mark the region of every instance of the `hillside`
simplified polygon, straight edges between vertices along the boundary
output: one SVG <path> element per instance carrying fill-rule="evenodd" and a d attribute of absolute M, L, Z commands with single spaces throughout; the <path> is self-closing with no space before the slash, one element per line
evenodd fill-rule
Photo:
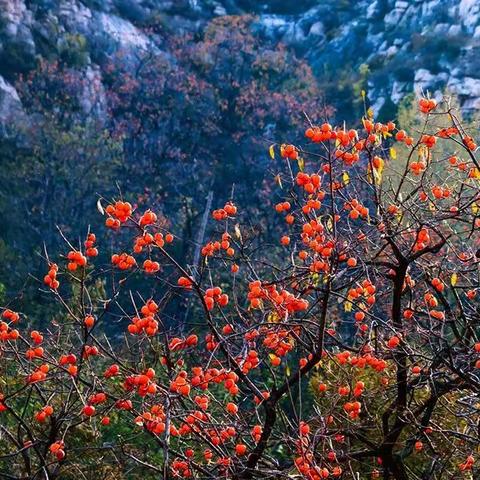
<path fill-rule="evenodd" d="M 266 182 L 274 173 L 267 152 L 269 145 L 283 138 L 296 143 L 302 135 L 307 116 L 314 121 L 341 118 L 356 124 L 364 112 L 362 91 L 378 120 L 396 118 L 398 105 L 411 92 L 428 91 L 438 99 L 443 90 L 457 95 L 464 114 L 472 114 L 480 103 L 480 71 L 477 67 L 480 32 L 480 7 L 477 1 L 347 1 L 331 3 L 317 1 L 189 0 L 0 0 L 0 213 L 7 223 L 0 236 L 0 256 L 7 265 L 18 265 L 21 257 L 39 267 L 44 251 L 59 248 L 58 228 L 76 238 L 87 226 L 69 221 L 95 209 L 98 198 L 110 199 L 120 192 L 140 205 L 153 201 L 195 246 L 178 252 L 180 258 L 197 258 L 200 238 L 194 234 L 210 201 L 214 207 L 231 196 L 256 211 L 272 193 Z M 21 261 L 13 276 L 0 276 L 0 283 L 17 288 L 25 283 L 26 268 Z M 273 220 L 256 227 L 272 236 L 277 235 Z"/>
<path fill-rule="evenodd" d="M 447 89 L 459 96 L 464 111 L 470 112 L 478 107 L 480 95 L 478 60 L 480 29 L 480 5 L 474 0 L 454 0 L 404 1 L 400 0 L 352 1 L 344 0 L 335 3 L 278 1 L 264 2 L 234 0 L 218 1 L 195 0 L 153 1 L 130 0 L 80 1 L 0 0 L 0 117 L 4 122 L 9 112 L 21 106 L 12 84 L 17 74 L 29 71 L 40 58 L 62 57 L 69 50 L 76 48 L 82 51 L 85 74 L 90 81 L 103 81 L 97 67 L 109 53 L 122 49 L 130 52 L 127 60 L 134 69 L 136 59 L 146 51 L 162 50 L 161 34 L 163 30 L 197 32 L 211 19 L 218 16 L 252 13 L 258 16 L 254 27 L 276 42 L 282 42 L 296 49 L 298 55 L 308 60 L 326 91 L 329 102 L 347 111 L 353 87 L 364 88 L 378 112 L 383 108 L 390 113 L 406 93 L 428 89 L 432 91 Z"/>

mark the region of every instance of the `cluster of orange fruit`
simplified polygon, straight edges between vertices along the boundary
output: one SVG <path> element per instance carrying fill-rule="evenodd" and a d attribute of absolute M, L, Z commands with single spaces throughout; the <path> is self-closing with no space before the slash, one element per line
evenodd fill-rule
<path fill-rule="evenodd" d="M 244 358 L 240 357 L 236 359 L 238 363 L 241 367 L 242 373 L 247 374 L 253 369 L 257 368 L 260 362 L 259 357 L 257 351 L 252 349 L 247 352 Z"/>
<path fill-rule="evenodd" d="M 475 462 L 473 455 L 469 455 L 466 459 L 465 462 L 461 463 L 459 466 L 460 471 L 465 471 L 472 470 Z"/>
<path fill-rule="evenodd" d="M 343 407 L 345 411 L 351 419 L 356 419 L 359 417 L 361 410 L 361 404 L 358 400 L 354 402 L 346 402 Z"/>
<path fill-rule="evenodd" d="M 304 421 L 300 421 L 299 426 L 299 437 L 296 443 L 297 451 L 297 455 L 294 460 L 295 467 L 304 478 L 308 478 L 310 480 L 321 480 L 327 478 L 331 475 L 334 477 L 340 477 L 343 472 L 341 466 L 336 466 L 328 468 L 318 465 L 311 449 L 311 439 L 310 441 L 311 431 L 310 426 Z M 335 462 L 337 459 L 335 453 L 332 451 L 327 454 L 326 459 L 330 462 Z"/>
<path fill-rule="evenodd" d="M 194 347 L 198 345 L 198 335 L 192 334 L 185 338 L 174 337 L 168 342 L 168 347 L 171 352 L 176 352 L 190 347 Z"/>
<path fill-rule="evenodd" d="M 459 134 L 459 130 L 455 127 L 447 127 L 449 128 L 444 128 L 439 130 L 435 135 L 441 138 L 450 138 L 455 135 Z"/>
<path fill-rule="evenodd" d="M 20 335 L 19 330 L 11 328 L 11 324 L 17 323 L 20 317 L 19 314 L 9 309 L 7 309 L 2 312 L 1 318 L 2 317 L 4 321 L 0 321 L 0 341 L 4 342 L 11 340 L 17 340 Z"/>
<path fill-rule="evenodd" d="M 27 374 L 26 382 L 29 383 L 35 383 L 40 381 L 44 381 L 47 377 L 50 368 L 48 364 L 42 364 L 30 374 L 28 376 Z"/>
<path fill-rule="evenodd" d="M 221 237 L 221 241 L 209 241 L 206 245 L 202 247 L 201 254 L 204 256 L 213 256 L 217 252 L 224 250 L 228 256 L 234 256 L 235 252 L 234 248 L 230 245 L 231 236 L 228 232 L 224 232 Z"/>
<path fill-rule="evenodd" d="M 234 217 L 237 213 L 237 207 L 232 203 L 234 202 L 228 201 L 223 208 L 215 210 L 212 213 L 212 217 L 216 220 L 218 221 L 225 220 L 230 217 Z"/>
<path fill-rule="evenodd" d="M 432 148 L 435 146 L 437 140 L 435 136 L 434 135 L 430 135 L 424 134 L 420 139 L 420 143 L 425 144 L 427 148 L 431 149 Z"/>
<path fill-rule="evenodd" d="M 400 130 L 395 134 L 395 138 L 398 142 L 402 142 L 406 144 L 404 145 L 411 146 L 413 145 L 413 137 L 407 135 L 407 134 L 404 130 Z"/>
<path fill-rule="evenodd" d="M 294 349 L 294 344 L 292 340 L 292 331 L 282 328 L 268 330 L 263 341 L 263 345 L 268 349 L 272 350 L 274 353 L 269 355 L 271 365 L 274 367 L 278 367 L 281 363 L 281 359 Z"/>
<path fill-rule="evenodd" d="M 85 249 L 85 253 L 87 257 L 94 257 L 98 255 L 98 250 L 95 246 L 96 241 L 96 237 L 94 233 L 89 233 L 84 243 Z"/>
<path fill-rule="evenodd" d="M 286 312 L 291 313 L 298 311 L 306 310 L 308 307 L 308 301 L 305 299 L 299 298 L 284 289 L 278 291 L 276 286 L 272 284 L 264 284 L 259 280 L 249 282 L 249 292 L 247 296 L 251 308 L 262 308 L 263 303 L 266 299 L 272 304 L 274 308 L 282 318 Z"/>
<path fill-rule="evenodd" d="M 68 253 L 67 258 L 69 261 L 67 265 L 67 267 L 69 271 L 73 271 L 77 270 L 78 267 L 84 267 L 87 263 L 87 258 L 79 251 L 75 251 L 73 250 Z"/>
<path fill-rule="evenodd" d="M 110 378 L 115 376 L 119 374 L 120 370 L 120 367 L 116 364 L 112 364 L 106 369 L 103 376 L 105 377 L 103 378 Z"/>
<path fill-rule="evenodd" d="M 152 368 L 148 368 L 143 374 L 133 375 L 126 377 L 124 383 L 124 389 L 128 392 L 135 390 L 140 397 L 144 397 L 148 395 L 154 395 L 157 391 L 157 385 L 155 382 L 155 370 Z"/>
<path fill-rule="evenodd" d="M 160 270 L 160 266 L 159 262 L 150 260 L 151 259 L 146 259 L 143 263 L 143 268 L 145 272 L 149 274 L 153 274 L 159 271 Z"/>
<path fill-rule="evenodd" d="M 216 304 L 221 307 L 223 307 L 227 305 L 229 301 L 229 298 L 227 294 L 223 293 L 221 287 L 214 287 L 206 290 L 204 297 L 204 301 L 207 309 L 212 310 Z"/>
<path fill-rule="evenodd" d="M 156 334 L 158 330 L 158 321 L 154 317 L 157 312 L 159 307 L 153 300 L 149 300 L 141 309 L 141 317 L 134 316 L 131 321 L 127 328 L 129 333 L 135 335 L 139 334 L 144 333 L 148 336 L 152 336 Z"/>
<path fill-rule="evenodd" d="M 108 215 L 105 224 L 108 228 L 117 229 L 124 223 L 129 219 L 133 211 L 132 206 L 129 202 L 116 201 L 113 205 L 108 205 L 105 210 Z"/>
<path fill-rule="evenodd" d="M 1 315 L 4 320 L 9 322 L 14 323 L 18 322 L 20 318 L 20 316 L 17 312 L 11 311 L 13 310 L 6 308 L 2 313 L 2 315 Z"/>
<path fill-rule="evenodd" d="M 52 262 L 49 266 L 49 270 L 47 274 L 44 278 L 44 283 L 52 289 L 57 290 L 59 286 L 60 285 L 58 280 L 57 279 L 58 268 L 57 264 L 53 263 Z"/>
<path fill-rule="evenodd" d="M 437 104 L 435 100 L 426 98 L 421 98 L 419 101 L 419 108 L 421 112 L 425 113 L 429 113 L 436 108 Z"/>
<path fill-rule="evenodd" d="M 122 253 L 118 254 L 113 254 L 111 258 L 112 264 L 114 265 L 121 270 L 127 270 L 132 268 L 136 266 L 136 261 L 134 257 L 126 253 Z"/>
<path fill-rule="evenodd" d="M 428 229 L 424 227 L 418 231 L 412 250 L 415 252 L 420 251 L 427 247 L 430 244 L 431 240 L 430 234 Z"/>
<path fill-rule="evenodd" d="M 100 353 L 98 347 L 94 345 L 85 345 L 82 353 L 82 357 L 83 359 L 87 359 L 92 356 L 98 356 Z"/>
<path fill-rule="evenodd" d="M 141 236 L 137 237 L 135 240 L 133 249 L 134 253 L 142 253 L 143 249 L 148 246 L 153 244 L 160 248 L 164 247 L 165 243 L 172 243 L 174 239 L 173 235 L 170 232 L 165 235 L 159 231 L 153 235 L 150 233 L 145 233 Z"/>
<path fill-rule="evenodd" d="M 65 456 L 64 443 L 64 441 L 60 440 L 51 444 L 49 448 L 50 453 L 51 453 L 55 456 L 58 461 L 62 461 Z"/>
<path fill-rule="evenodd" d="M 191 289 L 193 284 L 193 282 L 191 278 L 186 278 L 188 277 L 180 276 L 177 282 L 178 286 L 182 287 L 186 289 Z"/>
<path fill-rule="evenodd" d="M 143 227 L 149 225 L 155 224 L 157 221 L 157 216 L 153 211 L 149 210 L 148 210 L 140 217 L 139 221 L 139 225 Z"/>
<path fill-rule="evenodd" d="M 332 126 L 328 123 L 324 123 L 320 126 L 315 126 L 308 128 L 305 132 L 305 136 L 313 142 L 318 143 L 336 139 L 336 132 L 332 130 Z"/>
<path fill-rule="evenodd" d="M 355 220 L 360 217 L 364 218 L 368 218 L 369 213 L 369 209 L 360 203 L 359 199 L 352 199 L 351 201 L 345 202 L 344 207 L 345 210 L 349 211 L 349 219 Z"/>
<path fill-rule="evenodd" d="M 462 138 L 462 141 L 463 143 L 469 150 L 474 151 L 477 149 L 477 145 L 473 138 L 470 136 L 466 136 Z"/>
<path fill-rule="evenodd" d="M 39 411 L 35 413 L 34 417 L 37 422 L 42 423 L 46 421 L 48 417 L 49 417 L 53 414 L 54 410 L 52 406 L 50 405 L 46 405 Z"/>
<path fill-rule="evenodd" d="M 78 372 L 77 361 L 76 355 L 71 353 L 69 354 L 64 354 L 60 356 L 58 364 L 63 367 L 68 365 L 67 369 L 68 373 L 72 376 L 76 376 Z"/>
<path fill-rule="evenodd" d="M 322 182 L 321 177 L 317 174 L 312 174 L 310 175 L 306 173 L 302 172 L 298 172 L 296 178 L 296 184 L 304 189 L 306 193 L 311 194 L 319 190 Z"/>
<path fill-rule="evenodd" d="M 191 470 L 188 462 L 177 458 L 173 460 L 173 461 L 170 468 L 171 472 L 174 477 L 187 478 L 191 478 L 192 476 L 192 470 Z"/>
<path fill-rule="evenodd" d="M 281 157 L 293 160 L 297 160 L 299 158 L 299 154 L 298 150 L 294 145 L 288 144 L 286 145 L 282 145 L 280 150 L 281 152 Z"/>

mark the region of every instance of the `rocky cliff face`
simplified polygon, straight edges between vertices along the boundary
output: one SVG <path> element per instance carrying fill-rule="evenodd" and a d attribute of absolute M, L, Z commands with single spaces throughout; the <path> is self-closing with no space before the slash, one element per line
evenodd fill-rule
<path fill-rule="evenodd" d="M 414 91 L 418 93 L 427 90 L 437 96 L 446 90 L 459 96 L 463 111 L 470 112 L 480 107 L 480 75 L 479 71 L 480 35 L 480 0 L 409 0 L 377 0 L 373 1 L 344 2 L 315 6 L 304 12 L 292 16 L 271 14 L 261 15 L 260 23 L 266 31 L 304 51 L 319 76 L 329 71 L 341 71 L 342 66 L 350 65 L 354 70 L 364 67 L 368 93 L 376 111 L 389 104 L 397 104 L 405 94 Z"/>
<path fill-rule="evenodd" d="M 436 96 L 445 89 L 458 95 L 464 112 L 472 112 L 480 107 L 480 0 L 340 0 L 336 3 L 317 0 L 273 0 L 262 2 L 249 0 L 0 0 L 0 122 L 3 126 L 21 113 L 21 103 L 13 85 L 16 76 L 29 71 L 40 58 L 77 56 L 86 77 L 96 88 L 85 88 L 82 104 L 88 113 L 100 103 L 94 97 L 101 94 L 102 79 L 96 66 L 107 56 L 121 49 L 124 53 L 124 62 L 134 67 L 141 55 L 150 50 L 162 50 L 159 32 L 163 29 L 178 31 L 196 31 L 212 17 L 232 14 L 253 13 L 258 16 L 255 28 L 265 36 L 293 47 L 310 62 L 321 82 L 325 80 L 327 100 L 336 105 L 336 97 L 342 96 L 342 85 L 351 83 L 353 79 L 367 91 L 376 111 L 392 108 L 410 91 L 429 91 Z"/>

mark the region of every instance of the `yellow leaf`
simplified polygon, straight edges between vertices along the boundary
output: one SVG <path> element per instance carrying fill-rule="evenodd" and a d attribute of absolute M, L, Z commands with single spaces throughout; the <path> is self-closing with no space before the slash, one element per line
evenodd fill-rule
<path fill-rule="evenodd" d="M 345 312 L 351 312 L 353 307 L 353 306 L 352 302 L 348 301 L 346 301 L 344 307 Z"/>
<path fill-rule="evenodd" d="M 288 364 L 287 365 L 285 371 L 286 375 L 289 376 L 291 375 L 291 370 Z"/>
<path fill-rule="evenodd" d="M 269 148 L 269 152 L 271 159 L 274 159 L 275 157 L 274 144 L 272 144 Z"/>
<path fill-rule="evenodd" d="M 428 150 L 426 146 L 422 144 L 422 145 L 419 146 L 418 151 L 418 161 L 423 161 L 427 159 L 428 157 Z"/>
<path fill-rule="evenodd" d="M 279 323 L 280 318 L 278 314 L 274 312 L 271 312 L 268 316 L 267 320 L 269 324 L 270 323 Z"/>
<path fill-rule="evenodd" d="M 382 178 L 383 166 L 382 166 L 378 169 L 374 168 L 370 168 L 370 164 L 368 167 L 367 176 L 369 183 L 371 183 L 375 185 L 380 185 Z M 373 174 L 372 176 L 372 172 L 373 170 Z"/>
<path fill-rule="evenodd" d="M 350 179 L 349 175 L 346 171 L 344 172 L 343 173 L 342 178 L 344 185 L 348 185 L 350 181 Z"/>
<path fill-rule="evenodd" d="M 480 209 L 478 204 L 474 202 L 471 206 L 472 212 L 475 215 L 477 215 Z"/>
<path fill-rule="evenodd" d="M 367 111 L 367 114 L 368 118 L 373 119 L 374 115 L 374 112 L 372 108 L 373 107 L 369 107 Z"/>
<path fill-rule="evenodd" d="M 374 184 L 373 183 L 374 180 L 372 175 L 370 166 L 368 166 L 367 171 L 367 179 L 370 184 Z"/>
<path fill-rule="evenodd" d="M 300 157 L 299 157 L 297 161 L 298 162 L 298 166 L 300 171 L 303 172 L 304 168 L 304 159 Z"/>
<path fill-rule="evenodd" d="M 455 286 L 456 285 L 458 280 L 458 276 L 457 273 L 453 273 L 451 276 L 450 282 L 452 286 Z"/>
<path fill-rule="evenodd" d="M 326 221 L 326 226 L 329 232 L 332 232 L 333 230 L 333 222 L 331 216 L 328 216 L 327 223 Z"/>
<path fill-rule="evenodd" d="M 391 147 L 390 150 L 390 155 L 393 160 L 395 160 L 397 157 L 397 153 L 395 148 Z"/>

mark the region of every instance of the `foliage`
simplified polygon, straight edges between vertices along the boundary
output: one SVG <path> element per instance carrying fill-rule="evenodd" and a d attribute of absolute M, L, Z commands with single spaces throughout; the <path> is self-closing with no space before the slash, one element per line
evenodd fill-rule
<path fill-rule="evenodd" d="M 56 248 L 58 244 L 57 226 L 73 238 L 79 233 L 71 219 L 80 217 L 86 210 L 94 211 L 96 200 L 95 195 L 102 191 L 109 193 L 105 188 L 104 178 L 112 179 L 120 175 L 123 162 L 121 145 L 100 121 L 84 116 L 82 109 L 82 87 L 87 80 L 78 72 L 53 64 L 42 63 L 38 70 L 18 82 L 17 87 L 30 120 L 17 132 L 18 138 L 14 140 L 5 139 L 0 145 L 2 154 L 1 197 L 1 211 L 5 224 L 1 234 L 5 245 L 0 256 L 5 267 L 0 278 L 10 289 L 19 288 L 25 281 L 27 272 L 36 274 L 45 249 Z M 112 184 L 111 191 L 117 188 Z"/>
<path fill-rule="evenodd" d="M 271 188 L 264 182 L 269 176 L 270 163 L 264 154 L 264 144 L 287 134 L 291 125 L 298 125 L 304 121 L 303 111 L 321 115 L 328 113 L 320 99 L 320 93 L 309 67 L 283 46 L 270 44 L 252 32 L 253 17 L 222 17 L 209 22 L 194 43 L 190 34 L 174 32 L 158 34 L 162 50 L 151 49 L 133 62 L 127 51 L 119 51 L 103 62 L 100 72 L 86 65 L 85 39 L 79 35 L 66 36 L 57 61 L 40 61 L 36 69 L 18 78 L 16 84 L 28 121 L 16 133 L 16 138 L 1 141 L 2 160 L 0 210 L 8 225 L 1 233 L 9 257 L 4 259 L 12 273 L 0 277 L 13 294 L 25 281 L 27 272 L 37 277 L 40 257 L 44 255 L 43 242 L 49 250 L 57 250 L 59 239 L 54 233 L 57 225 L 74 241 L 81 232 L 70 220 L 88 212 L 93 215 L 98 194 L 110 198 L 119 192 L 139 204 L 159 205 L 184 238 L 197 241 L 197 231 L 207 204 L 206 198 L 211 191 L 215 201 L 228 195 L 233 187 L 237 199 L 260 210 Z M 181 259 L 192 258 L 199 253 L 185 242 L 178 253 Z M 269 221 L 260 228 L 275 228 Z M 34 294 L 27 288 L 25 298 Z M 21 234 L 28 227 L 30 235 Z M 19 261 L 20 255 L 29 261 Z"/>
<path fill-rule="evenodd" d="M 2 379 L 0 473 L 15 478 L 69 478 L 79 471 L 86 477 L 98 463 L 106 478 L 275 478 L 379 478 L 405 480 L 412 478 L 478 478 L 475 455 L 479 442 L 480 347 L 478 315 L 480 198 L 478 184 L 480 177 L 476 143 L 463 126 L 448 97 L 439 104 L 427 97 L 418 100 L 420 132 L 400 130 L 393 122 L 375 122 L 368 111 L 357 130 L 325 123 L 308 125 L 303 143 L 273 143 L 269 150 L 276 174 L 267 207 L 282 220 L 282 233 L 273 243 L 254 226 L 265 221 L 255 209 L 241 209 L 234 192 L 211 210 L 214 226 L 201 246 L 202 261 L 197 265 L 176 258 L 181 236 L 157 209 L 133 205 L 121 197 L 98 206 L 111 237 L 108 241 L 88 230 L 81 246 L 64 241 L 63 255 L 47 252 L 42 294 L 50 296 L 62 310 L 41 332 L 32 329 L 11 303 L 1 310 L 0 338 Z M 110 248 L 114 252 L 108 265 L 102 259 L 101 252 Z M 125 333 L 119 339 L 110 333 L 113 323 Z M 389 170 L 400 170 L 398 182 L 389 181 Z M 353 335 L 341 327 L 348 320 L 355 324 Z M 187 310 L 168 309 L 182 300 Z M 71 223 L 86 223 L 80 214 Z"/>

